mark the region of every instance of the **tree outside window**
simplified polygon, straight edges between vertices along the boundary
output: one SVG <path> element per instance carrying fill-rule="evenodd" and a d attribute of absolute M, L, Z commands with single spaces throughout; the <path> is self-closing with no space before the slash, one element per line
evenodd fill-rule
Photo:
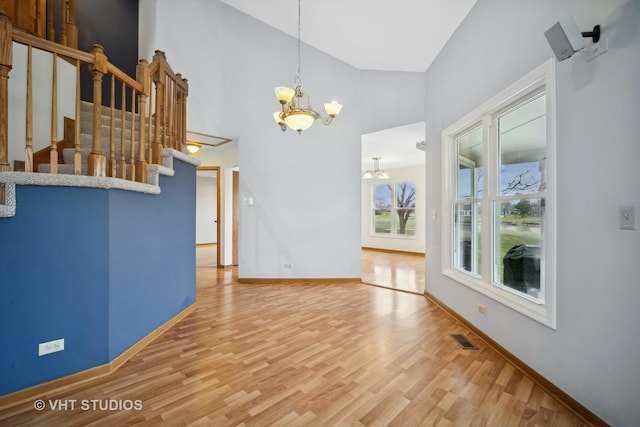
<path fill-rule="evenodd" d="M 403 182 L 395 184 L 388 184 L 376 185 L 374 189 L 373 230 L 374 234 L 380 234 L 404 236 L 414 236 L 416 231 L 415 228 L 415 213 L 416 193 L 415 182 Z"/>

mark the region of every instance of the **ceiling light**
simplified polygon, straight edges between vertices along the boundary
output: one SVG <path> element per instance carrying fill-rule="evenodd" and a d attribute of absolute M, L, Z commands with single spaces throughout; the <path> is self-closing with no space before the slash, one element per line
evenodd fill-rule
<path fill-rule="evenodd" d="M 298 131 L 299 135 L 302 131 L 307 129 L 319 118 L 324 125 L 329 125 L 335 116 L 339 115 L 342 105 L 335 100 L 324 104 L 325 111 L 326 115 L 321 114 L 312 109 L 309 95 L 302 91 L 300 75 L 301 67 L 300 33 L 301 11 L 300 0 L 298 0 L 298 31 L 297 44 L 298 66 L 295 82 L 295 88 L 281 86 L 275 88 L 274 92 L 278 101 L 281 105 L 282 111 L 276 111 L 273 115 L 276 122 L 280 127 L 283 132 L 288 128 Z"/>
<path fill-rule="evenodd" d="M 379 169 L 379 163 L 380 157 L 371 157 L 374 162 L 374 170 L 367 170 L 363 176 L 362 178 L 365 179 L 389 179 L 389 177 L 387 173 Z"/>
<path fill-rule="evenodd" d="M 198 152 L 200 150 L 201 146 L 200 144 L 193 142 L 188 141 L 186 145 L 187 145 L 187 149 L 190 154 L 194 154 Z"/>

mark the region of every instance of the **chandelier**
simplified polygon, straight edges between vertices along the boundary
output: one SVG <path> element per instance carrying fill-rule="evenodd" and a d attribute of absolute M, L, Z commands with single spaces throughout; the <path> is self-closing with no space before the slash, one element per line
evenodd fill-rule
<path fill-rule="evenodd" d="M 362 178 L 365 179 L 389 179 L 389 178 L 388 174 L 384 171 L 380 170 L 379 165 L 379 160 L 382 158 L 378 157 L 372 157 L 372 160 L 374 160 L 374 170 L 367 170 L 363 176 Z"/>
<path fill-rule="evenodd" d="M 300 46 L 301 0 L 298 0 L 298 22 L 297 45 L 298 68 L 295 80 L 295 88 L 285 87 L 277 87 L 274 89 L 277 100 L 281 105 L 282 109 L 273 113 L 273 116 L 276 122 L 280 127 L 282 131 L 286 131 L 287 127 L 297 131 L 300 135 L 302 131 L 307 129 L 319 118 L 324 125 L 329 125 L 335 116 L 339 115 L 342 105 L 334 100 L 324 104 L 326 116 L 312 109 L 309 95 L 302 90 L 301 85 L 301 51 Z"/>

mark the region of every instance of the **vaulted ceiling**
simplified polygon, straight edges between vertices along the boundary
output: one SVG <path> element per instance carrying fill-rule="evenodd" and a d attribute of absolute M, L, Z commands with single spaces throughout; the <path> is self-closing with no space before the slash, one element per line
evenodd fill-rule
<path fill-rule="evenodd" d="M 374 70 L 424 72 L 473 6 L 477 0 L 301 0 L 301 40 L 306 43 L 359 69 Z M 220 0 L 224 3 L 296 38 L 298 6 L 297 0 Z"/>
<path fill-rule="evenodd" d="M 301 0 L 301 41 L 359 69 L 366 70 L 425 72 L 477 0 Z M 416 148 L 416 142 L 424 141 L 424 122 L 364 135 L 362 139 L 362 170 L 372 169 L 372 157 L 381 156 L 381 167 L 388 168 L 404 167 L 424 163 L 424 156 Z M 224 3 L 293 37 L 297 37 L 298 0 L 220 0 Z"/>

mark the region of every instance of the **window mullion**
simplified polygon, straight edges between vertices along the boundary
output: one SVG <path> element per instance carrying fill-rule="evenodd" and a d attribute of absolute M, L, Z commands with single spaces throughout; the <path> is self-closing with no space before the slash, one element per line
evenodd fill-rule
<path fill-rule="evenodd" d="M 397 219 L 398 215 L 397 196 L 397 183 L 392 184 L 392 189 L 391 193 L 392 197 L 391 220 L 391 235 L 396 236 L 397 234 Z"/>
<path fill-rule="evenodd" d="M 494 172 L 496 153 L 495 142 L 496 138 L 495 131 L 495 127 L 492 122 L 492 116 L 486 113 L 483 117 L 483 147 L 484 179 L 485 183 L 481 205 L 482 217 L 481 236 L 481 252 L 483 255 L 483 261 L 481 265 L 481 277 L 485 283 L 491 283 L 492 279 L 493 263 L 493 257 L 491 256 L 493 243 L 493 226 L 492 201 L 495 196 L 496 181 L 495 170 Z"/>

